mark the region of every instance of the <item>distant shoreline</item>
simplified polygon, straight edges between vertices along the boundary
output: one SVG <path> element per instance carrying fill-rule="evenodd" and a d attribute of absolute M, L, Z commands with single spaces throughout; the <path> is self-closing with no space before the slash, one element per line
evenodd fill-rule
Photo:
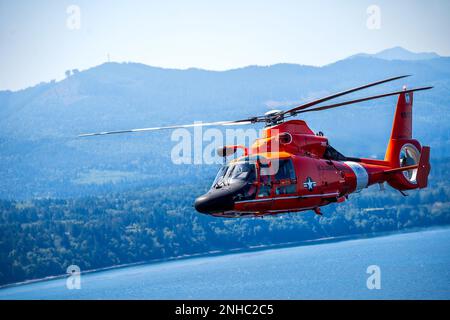
<path fill-rule="evenodd" d="M 389 236 L 399 234 L 404 234 L 427 231 L 446 229 L 450 228 L 450 225 L 440 225 L 442 226 L 422 227 L 411 228 L 400 230 L 348 235 L 335 237 L 329 237 L 291 242 L 268 245 L 253 246 L 220 251 L 221 250 L 206 252 L 195 254 L 184 255 L 160 259 L 155 259 L 132 263 L 117 265 L 101 268 L 87 270 L 80 273 L 87 274 L 118 269 L 123 269 L 136 266 L 147 265 L 184 260 L 195 258 L 221 256 L 241 253 L 262 251 L 276 249 L 295 247 L 318 245 L 330 243 L 342 242 L 351 240 L 366 239 Z M 62 274 L 60 275 L 55 275 L 42 278 L 7 284 L 0 286 L 0 290 L 13 287 L 17 287 L 30 284 L 66 278 L 68 274 Z"/>

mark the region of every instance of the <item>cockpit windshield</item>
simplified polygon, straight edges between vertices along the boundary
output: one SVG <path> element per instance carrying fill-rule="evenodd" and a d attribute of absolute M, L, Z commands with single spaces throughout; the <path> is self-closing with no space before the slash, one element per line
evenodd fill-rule
<path fill-rule="evenodd" d="M 255 163 L 249 162 L 239 162 L 237 163 L 229 164 L 222 167 L 219 171 L 212 185 L 212 188 L 220 188 L 226 185 L 231 184 L 236 181 L 243 181 L 249 183 L 256 182 L 256 168 Z"/>
<path fill-rule="evenodd" d="M 228 169 L 228 166 L 226 165 L 222 167 L 221 167 L 218 173 L 217 174 L 215 179 L 211 187 L 212 188 L 216 188 L 220 186 L 223 186 L 223 181 L 225 176 Z"/>

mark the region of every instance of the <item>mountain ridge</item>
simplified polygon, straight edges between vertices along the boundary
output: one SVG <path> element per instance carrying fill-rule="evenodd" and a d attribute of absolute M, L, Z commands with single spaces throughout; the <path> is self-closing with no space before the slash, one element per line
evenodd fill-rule
<path fill-rule="evenodd" d="M 222 121 L 263 114 L 271 108 L 280 109 L 370 82 L 404 74 L 415 75 L 401 81 L 384 85 L 340 99 L 344 100 L 401 89 L 404 84 L 413 87 L 432 85 L 435 89 L 414 95 L 414 136 L 424 144 L 432 146 L 433 157 L 445 157 L 450 144 L 448 137 L 450 130 L 449 114 L 444 107 L 450 105 L 448 90 L 450 86 L 450 58 L 410 61 L 387 60 L 370 57 L 358 57 L 339 61 L 323 67 L 315 67 L 290 64 L 279 64 L 271 66 L 251 66 L 223 72 L 215 72 L 193 69 L 182 70 L 153 67 L 137 63 L 107 63 L 75 74 L 61 81 L 43 84 L 17 92 L 0 92 L 0 173 L 4 178 L 0 190 L 4 195 L 19 196 L 37 196 L 69 194 L 90 194 L 98 186 L 78 182 L 95 181 L 108 174 L 119 175 L 135 186 L 150 177 L 161 174 L 167 175 L 167 181 L 177 180 L 179 176 L 196 174 L 196 169 L 170 164 L 170 150 L 174 145 L 169 132 L 104 137 L 96 139 L 77 139 L 79 133 L 190 123 L 196 121 Z M 384 99 L 317 113 L 305 114 L 305 118 L 312 130 L 325 132 L 333 146 L 348 156 L 383 156 L 390 132 L 396 97 Z M 102 190 L 121 190 L 122 182 L 105 184 Z"/>
<path fill-rule="evenodd" d="M 400 60 L 409 61 L 426 60 L 439 58 L 443 57 L 434 52 L 413 52 L 399 46 L 396 47 L 388 48 L 373 54 L 364 53 L 360 53 L 349 57 L 349 58 L 358 57 L 372 57 L 387 60 Z"/>
<path fill-rule="evenodd" d="M 346 60 L 357 58 L 372 58 L 390 61 L 394 60 L 409 61 L 419 61 L 446 58 L 450 58 L 450 57 L 441 56 L 434 52 L 413 52 L 398 46 L 396 47 L 389 48 L 373 54 L 363 53 L 355 54 L 343 59 L 321 66 L 305 65 L 306 64 L 283 62 L 266 65 L 251 65 L 223 70 L 212 70 L 194 67 L 184 68 L 176 68 L 155 66 L 137 62 L 107 62 L 79 71 L 75 69 L 77 74 L 102 69 L 106 66 L 121 65 L 125 65 L 143 68 L 149 70 L 172 72 L 187 72 L 222 73 L 233 73 L 245 70 L 261 70 L 269 68 L 283 68 L 288 67 L 316 69 L 324 68 Z M 32 86 L 16 90 L 0 90 L 0 94 L 7 92 L 19 92 L 28 89 L 50 84 L 59 83 L 73 76 L 73 75 L 61 80 L 44 81 Z"/>

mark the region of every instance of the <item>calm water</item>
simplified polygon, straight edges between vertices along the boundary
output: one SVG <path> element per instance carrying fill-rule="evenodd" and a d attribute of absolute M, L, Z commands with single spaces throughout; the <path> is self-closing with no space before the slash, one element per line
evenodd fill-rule
<path fill-rule="evenodd" d="M 66 290 L 66 279 L 58 279 L 7 288 L 0 290 L 0 299 L 240 299 L 375 299 L 379 298 L 392 299 L 450 299 L 450 228 L 394 235 L 382 237 L 306 246 L 294 247 L 228 255 L 196 258 L 123 268 L 82 275 L 80 290 Z M 381 269 L 381 290 L 369 290 L 366 286 L 368 275 L 365 271 L 369 265 L 378 265 Z"/>

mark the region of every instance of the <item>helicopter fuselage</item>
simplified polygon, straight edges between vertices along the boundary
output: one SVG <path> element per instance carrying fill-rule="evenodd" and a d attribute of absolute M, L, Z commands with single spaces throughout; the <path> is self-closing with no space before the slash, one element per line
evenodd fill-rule
<path fill-rule="evenodd" d="M 246 217 L 312 210 L 320 215 L 320 207 L 333 203 L 345 201 L 351 193 L 359 192 L 371 185 L 384 182 L 393 183 L 400 181 L 400 189 L 404 190 L 417 188 L 417 166 L 406 172 L 394 169 L 401 164 L 382 160 L 345 157 L 329 145 L 328 140 L 322 133 L 316 134 L 301 120 L 291 120 L 265 129 L 261 138 L 257 139 L 249 150 L 241 146 L 229 146 L 235 150 L 239 147 L 244 149 L 244 155 L 231 161 L 222 168 L 208 193 L 196 199 L 195 207 L 199 212 L 221 217 Z M 408 143 L 417 150 L 421 150 L 420 144 L 414 139 Z"/>

